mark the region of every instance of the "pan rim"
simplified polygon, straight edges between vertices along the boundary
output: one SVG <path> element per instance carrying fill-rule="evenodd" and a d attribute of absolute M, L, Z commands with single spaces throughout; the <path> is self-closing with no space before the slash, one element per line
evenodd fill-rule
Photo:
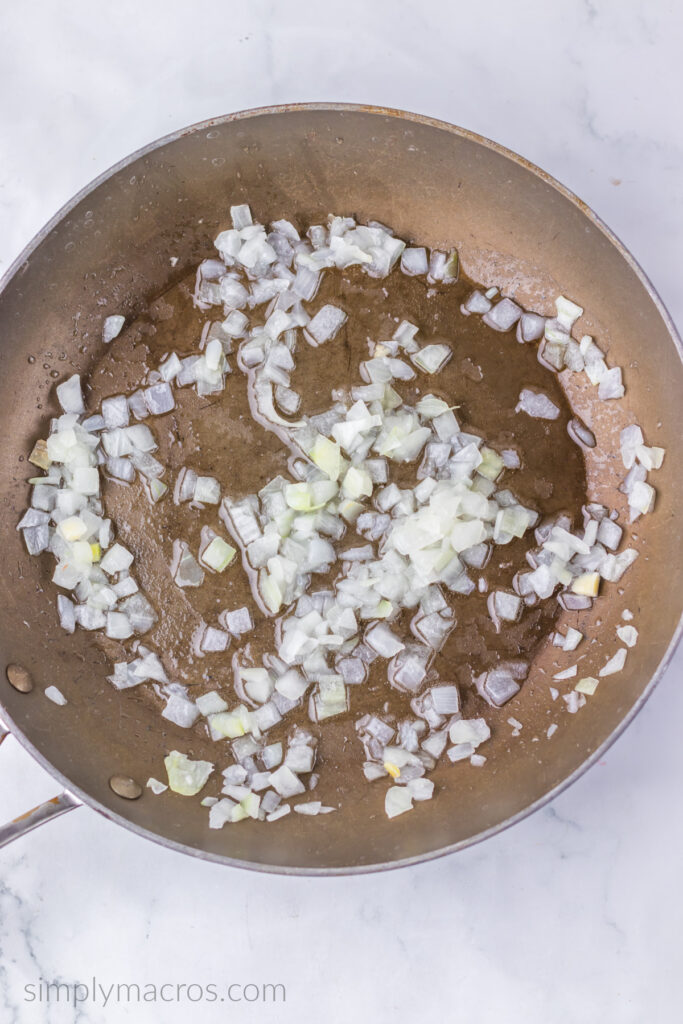
<path fill-rule="evenodd" d="M 203 120 L 169 133 L 141 147 L 108 168 L 82 188 L 58 210 L 27 244 L 0 278 L 0 295 L 47 237 L 79 203 L 114 175 L 141 158 L 187 135 L 238 121 L 277 114 L 305 112 L 343 112 L 367 114 L 417 123 L 459 136 L 493 151 L 533 174 L 569 201 L 602 232 L 639 279 L 660 315 L 682 363 L 683 344 L 674 322 L 657 290 L 633 254 L 592 208 L 553 176 L 511 149 L 468 129 L 422 114 L 379 105 L 318 101 L 281 104 L 251 108 Z M 484 831 L 455 843 L 413 856 L 385 862 L 319 868 L 294 865 L 273 865 L 243 860 L 197 848 L 162 836 L 120 815 L 74 784 L 35 747 L 0 702 L 0 716 L 22 747 L 54 778 L 85 805 L 113 823 L 168 849 L 207 861 L 241 869 L 277 875 L 315 877 L 363 875 L 427 863 L 475 845 L 508 829 L 548 804 L 567 789 L 600 760 L 636 717 L 667 670 L 683 634 L 683 613 L 667 649 L 643 691 L 609 736 L 574 771 L 541 797 L 515 814 Z"/>

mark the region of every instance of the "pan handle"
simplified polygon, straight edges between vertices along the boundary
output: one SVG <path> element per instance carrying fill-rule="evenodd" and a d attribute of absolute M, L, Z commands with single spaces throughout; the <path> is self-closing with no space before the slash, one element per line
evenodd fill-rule
<path fill-rule="evenodd" d="M 4 825 L 0 825 L 0 848 L 29 832 L 51 819 L 82 805 L 80 800 L 67 791 L 63 791 L 62 793 L 48 800 Z M 9 734 L 9 731 L 0 723 L 0 745 Z"/>

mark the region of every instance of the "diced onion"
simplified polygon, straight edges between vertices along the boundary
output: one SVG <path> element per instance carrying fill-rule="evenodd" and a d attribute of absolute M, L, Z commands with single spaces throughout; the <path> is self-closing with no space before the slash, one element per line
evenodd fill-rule
<path fill-rule="evenodd" d="M 638 555 L 631 547 L 619 552 L 624 530 L 609 509 L 589 503 L 578 536 L 566 515 L 546 524 L 499 482 L 502 473 L 522 467 L 521 453 L 510 447 L 498 452 L 464 430 L 446 400 L 422 395 L 413 409 L 397 384 L 440 371 L 454 354 L 450 344 L 422 344 L 417 325 L 402 320 L 386 340 L 368 339 L 369 357 L 360 366 L 362 385 L 333 392 L 333 406 L 321 414 L 292 421 L 302 401 L 290 385 L 301 335 L 315 348 L 334 339 L 348 315 L 331 303 L 308 313 L 325 268 L 358 266 L 373 278 L 385 278 L 399 261 L 403 274 L 426 276 L 428 286 L 458 279 L 458 253 L 408 246 L 381 224 L 333 216 L 302 234 L 287 220 L 257 225 L 247 204 L 231 207 L 232 225 L 214 240 L 219 254 L 198 267 L 194 303 L 202 310 L 220 306 L 218 318 L 204 327 L 198 352 L 182 358 L 172 351 L 132 394 L 107 397 L 87 419 L 78 374 L 57 385 L 63 415 L 53 421 L 48 438 L 35 444 L 29 460 L 48 475 L 33 479 L 31 507 L 19 524 L 29 554 L 51 551 L 56 563 L 52 580 L 74 595 L 57 597 L 61 628 L 100 630 L 119 642 L 150 631 L 158 617 L 133 575 L 133 554 L 116 539 L 100 498 L 100 472 L 124 485 L 140 482 L 150 503 L 168 492 L 154 434 L 141 420 L 175 409 L 175 388 L 193 385 L 199 398 L 224 391 L 235 339 L 237 368 L 247 376 L 247 393 L 254 417 L 291 447 L 290 475 L 276 477 L 257 493 L 240 500 L 222 499 L 219 481 L 185 467 L 176 478 L 174 501 L 220 506 L 219 515 L 240 549 L 260 613 L 276 616 L 276 650 L 254 665 L 248 644 L 232 659 L 239 704 L 234 707 L 215 689 L 192 700 L 181 685 L 169 682 L 159 656 L 133 640 L 133 660 L 116 662 L 109 681 L 120 690 L 151 680 L 165 701 L 164 719 L 188 729 L 203 715 L 202 730 L 232 750 L 221 797 L 205 798 L 212 829 L 256 817 L 272 822 L 292 811 L 285 800 L 315 788 L 316 739 L 298 727 L 286 741 L 267 743 L 267 734 L 298 706 L 317 724 L 350 711 L 349 686 L 362 686 L 385 658 L 388 683 L 408 695 L 413 716 L 396 721 L 386 711 L 357 720 L 366 778 L 396 780 L 385 792 L 385 811 L 390 818 L 433 796 L 434 785 L 425 775 L 442 756 L 480 768 L 487 759 L 474 751 L 491 735 L 485 719 L 462 719 L 458 687 L 440 682 L 432 664 L 457 622 L 447 595 L 485 594 L 497 630 L 559 590 L 558 602 L 569 611 L 590 607 L 602 580 L 616 583 Z M 539 361 L 557 371 L 584 372 L 603 401 L 624 395 L 622 370 L 608 365 L 592 337 L 570 337 L 583 308 L 559 295 L 554 319 L 524 311 L 495 287 L 471 293 L 460 308 L 501 333 L 515 329 L 518 342 L 539 342 Z M 620 442 L 631 521 L 652 510 L 656 498 L 646 474 L 662 465 L 664 449 L 647 446 L 640 426 L 624 428 Z M 171 574 L 179 587 L 199 587 L 206 569 L 221 573 L 236 559 L 237 550 L 204 524 L 197 559 L 185 541 L 174 542 Z M 216 626 L 201 620 L 192 635 L 193 655 L 208 666 L 255 626 L 247 605 L 220 613 Z M 486 566 L 495 545 L 508 545 L 535 527 L 538 547 L 527 553 L 531 571 L 517 571 L 512 593 L 469 574 Z M 500 708 L 517 694 L 530 666 L 513 660 L 498 663 L 474 680 L 482 700 Z M 191 796 L 202 789 L 214 767 L 173 750 L 165 760 L 171 790 Z M 525 387 L 514 411 L 553 421 L 561 410 L 546 394 Z M 616 627 L 622 647 L 598 673 L 602 676 L 621 670 L 638 634 L 634 626 Z M 569 713 L 577 713 L 597 686 L 597 678 L 583 677 L 563 699 Z M 390 481 L 390 463 L 417 463 L 414 487 Z M 566 428 L 576 442 L 591 449 L 597 442 L 590 428 L 575 417 Z M 584 637 L 571 626 L 553 642 L 570 653 Z M 334 810 L 315 799 L 296 804 L 296 814 L 314 816 Z M 103 341 L 114 339 L 126 321 L 120 315 L 104 320 Z M 577 665 L 555 673 L 556 681 L 578 676 Z M 314 573 L 330 574 L 322 589 L 311 588 Z M 398 634 L 409 617 L 414 641 Z M 151 778 L 147 786 L 159 794 L 167 786 Z"/>
<path fill-rule="evenodd" d="M 523 389 L 520 393 L 518 403 L 514 410 L 517 412 L 523 411 L 532 418 L 546 419 L 553 420 L 558 418 L 560 414 L 559 408 L 544 394 L 527 389 Z"/>
<path fill-rule="evenodd" d="M 503 298 L 486 313 L 483 317 L 483 321 L 490 327 L 502 332 L 508 331 L 515 325 L 522 315 L 522 309 L 509 298 Z"/>
<path fill-rule="evenodd" d="M 69 413 L 82 414 L 85 410 L 81 387 L 81 383 L 79 375 L 75 374 L 57 386 L 56 391 L 59 402 L 65 413 Z"/>
<path fill-rule="evenodd" d="M 337 307 L 328 304 L 322 307 L 308 324 L 307 329 L 315 344 L 319 345 L 332 339 L 337 333 L 348 317 L 345 312 Z"/>
<path fill-rule="evenodd" d="M 55 685 L 49 685 L 44 692 L 46 697 L 58 706 L 64 706 L 68 703 L 67 699 L 61 691 Z"/>
<path fill-rule="evenodd" d="M 125 316 L 118 314 L 107 316 L 103 323 L 103 327 L 102 338 L 104 343 L 107 344 L 114 340 L 120 333 L 125 323 Z"/>
<path fill-rule="evenodd" d="M 387 817 L 391 819 L 412 809 L 413 805 L 413 797 L 410 791 L 407 787 L 399 786 L 392 786 L 387 791 L 385 797 L 385 812 Z"/>
<path fill-rule="evenodd" d="M 173 749 L 164 760 L 169 782 L 169 786 L 172 791 L 181 795 L 190 796 L 196 795 L 206 783 L 214 767 L 212 763 L 200 760 L 194 761 L 179 751 Z"/>
<path fill-rule="evenodd" d="M 626 648 L 620 648 L 599 671 L 599 677 L 605 677 L 620 672 L 623 668 L 626 662 L 627 652 Z"/>
<path fill-rule="evenodd" d="M 226 543 L 222 538 L 215 536 L 201 554 L 201 562 L 210 569 L 216 572 L 223 572 L 233 561 L 237 553 L 235 548 Z"/>
<path fill-rule="evenodd" d="M 442 344 L 433 344 L 424 347 L 417 352 L 411 355 L 411 361 L 420 369 L 429 374 L 434 374 L 440 371 L 452 357 L 452 350 L 448 345 Z"/>

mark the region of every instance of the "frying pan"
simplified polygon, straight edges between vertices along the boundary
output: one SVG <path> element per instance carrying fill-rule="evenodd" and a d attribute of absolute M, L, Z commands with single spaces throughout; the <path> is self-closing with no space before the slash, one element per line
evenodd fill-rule
<path fill-rule="evenodd" d="M 205 859 L 261 870 L 317 874 L 353 873 L 409 864 L 463 848 L 504 828 L 546 803 L 596 761 L 641 708 L 666 667 L 680 634 L 683 586 L 681 438 L 683 378 L 680 341 L 659 297 L 633 258 L 591 210 L 552 178 L 520 157 L 468 131 L 413 114 L 373 107 L 311 104 L 253 110 L 208 121 L 153 143 L 115 166 L 69 202 L 27 247 L 4 278 L 0 295 L 0 429 L 4 442 L 1 539 L 5 578 L 0 600 L 0 716 L 6 727 L 64 787 L 64 793 L 4 828 L 0 840 L 8 840 L 82 803 L 146 838 Z M 339 772 L 345 810 L 318 820 L 291 815 L 273 827 L 250 821 L 211 832 L 199 801 L 168 794 L 127 799 L 112 791 L 110 778 L 119 774 L 141 783 L 159 772 L 161 755 L 175 745 L 196 755 L 211 754 L 134 697 L 110 687 L 106 659 L 82 634 L 66 638 L 57 625 L 48 565 L 27 557 L 15 526 L 28 498 L 26 455 L 56 409 L 51 371 L 86 374 L 100 348 L 102 321 L 112 311 L 133 317 L 206 255 L 231 203 L 250 202 L 262 222 L 288 215 L 313 224 L 332 211 L 390 224 L 401 236 L 435 247 L 457 246 L 465 271 L 486 285 L 494 284 L 529 308 L 550 316 L 553 296 L 563 292 L 586 308 L 585 328 L 625 371 L 626 398 L 597 409 L 577 385 L 568 394 L 599 436 L 599 449 L 586 455 L 589 497 L 624 511 L 617 455 L 617 430 L 636 418 L 650 442 L 668 450 L 657 480 L 657 510 L 634 525 L 629 538 L 641 555 L 619 585 L 612 585 L 591 611 L 565 618 L 595 638 L 586 665 L 600 666 L 615 651 L 615 628 L 625 607 L 632 611 L 641 637 L 621 674 L 606 680 L 578 715 L 547 705 L 547 687 L 526 683 L 513 712 L 526 723 L 521 737 L 511 741 L 508 729 L 496 729 L 488 748 L 487 770 L 436 769 L 437 800 L 391 822 L 385 818 L 379 792 L 359 778 L 357 750 Z M 42 694 L 48 683 L 58 685 L 70 702 L 58 710 Z M 531 675 L 548 669 L 552 651 L 540 652 Z M 562 724 L 550 742 L 544 734 L 555 717 Z M 19 690 L 26 671 L 34 683 L 29 693 Z M 179 258 L 171 271 L 169 253 Z"/>

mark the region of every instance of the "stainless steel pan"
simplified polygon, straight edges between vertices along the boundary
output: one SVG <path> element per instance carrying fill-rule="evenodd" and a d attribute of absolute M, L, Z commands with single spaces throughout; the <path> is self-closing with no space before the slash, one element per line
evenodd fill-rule
<path fill-rule="evenodd" d="M 4 841 L 82 802 L 146 838 L 203 858 L 257 869 L 295 873 L 351 873 L 412 863 L 465 847 L 515 822 L 553 797 L 594 763 L 637 713 L 663 672 L 680 634 L 683 584 L 681 437 L 683 380 L 680 343 L 665 308 L 637 263 L 594 213 L 556 181 L 518 156 L 467 131 L 417 115 L 377 108 L 311 104 L 248 111 L 213 120 L 169 136 L 131 155 L 74 198 L 34 239 L 4 278 L 0 295 L 0 419 L 4 456 L 1 483 L 4 584 L 0 598 L 0 716 L 12 733 L 64 787 L 64 794 L 0 832 Z M 641 556 L 624 579 L 625 596 L 613 589 L 590 613 L 602 619 L 595 655 L 605 661 L 624 604 L 636 614 L 641 638 L 623 673 L 601 686 L 582 713 L 566 718 L 552 742 L 530 742 L 533 735 L 544 737 L 548 720 L 532 684 L 523 690 L 524 736 L 511 746 L 502 729 L 489 747 L 488 771 L 468 772 L 465 785 L 446 785 L 417 828 L 411 814 L 389 822 L 355 769 L 348 772 L 346 810 L 320 821 L 291 816 L 272 829 L 252 822 L 209 832 L 203 807 L 181 797 L 124 799 L 108 783 L 115 773 L 143 782 L 158 771 L 163 748 L 178 737 L 131 693 L 117 693 L 107 682 L 104 656 L 81 635 L 67 639 L 57 626 L 47 567 L 27 558 L 14 527 L 28 498 L 26 455 L 54 407 L 51 370 L 87 373 L 97 354 L 103 316 L 117 310 L 132 316 L 206 254 L 231 202 L 250 201 L 264 221 L 292 213 L 310 223 L 334 211 L 391 224 L 397 232 L 436 246 L 457 245 L 465 268 L 475 279 L 502 284 L 509 294 L 549 315 L 553 296 L 562 290 L 587 308 L 587 326 L 625 371 L 627 398 L 622 405 L 644 425 L 662 424 L 650 440 L 668 449 L 658 480 L 658 506 L 636 529 Z M 587 465 L 590 496 L 619 506 L 617 466 Z M 69 708 L 59 715 L 41 691 L 53 682 L 69 697 Z M 7 667 L 16 685 L 29 673 L 34 687 L 24 693 L 6 679 Z M 449 783 L 448 767 L 435 772 L 436 783 Z M 180 257 L 176 269 L 169 271 L 169 253 Z M 579 408 L 586 395 L 570 395 Z"/>

